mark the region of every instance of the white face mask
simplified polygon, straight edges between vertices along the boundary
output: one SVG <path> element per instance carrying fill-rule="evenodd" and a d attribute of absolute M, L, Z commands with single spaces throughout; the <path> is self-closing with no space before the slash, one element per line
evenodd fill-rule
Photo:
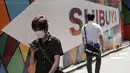
<path fill-rule="evenodd" d="M 43 31 L 36 31 L 36 34 L 38 38 L 43 38 L 45 36 L 45 32 Z"/>

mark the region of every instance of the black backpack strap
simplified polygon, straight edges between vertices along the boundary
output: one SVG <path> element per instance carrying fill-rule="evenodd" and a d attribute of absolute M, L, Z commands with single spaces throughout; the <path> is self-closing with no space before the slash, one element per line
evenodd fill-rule
<path fill-rule="evenodd" d="M 84 29 L 85 39 L 86 44 L 87 42 L 87 38 L 86 27 L 84 25 Z"/>

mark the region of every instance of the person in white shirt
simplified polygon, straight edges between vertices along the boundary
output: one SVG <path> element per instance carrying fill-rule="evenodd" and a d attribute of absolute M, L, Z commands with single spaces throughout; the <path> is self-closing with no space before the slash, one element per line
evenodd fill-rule
<path fill-rule="evenodd" d="M 93 14 L 89 14 L 87 15 L 88 19 L 88 23 L 83 26 L 81 30 L 83 42 L 85 50 L 85 51 L 87 58 L 87 67 L 88 73 L 92 73 L 92 59 L 94 56 L 86 52 L 87 51 L 85 46 L 87 46 L 86 43 L 90 43 L 89 44 L 94 46 L 95 44 L 98 45 L 96 44 L 100 45 L 97 47 L 99 50 L 97 57 L 96 55 L 96 60 L 95 73 L 100 73 L 101 59 L 101 50 L 99 49 L 103 49 L 103 32 L 100 26 L 101 25 L 96 24 L 94 21 L 95 15 Z M 90 48 L 88 49 L 92 49 L 94 48 Z"/>

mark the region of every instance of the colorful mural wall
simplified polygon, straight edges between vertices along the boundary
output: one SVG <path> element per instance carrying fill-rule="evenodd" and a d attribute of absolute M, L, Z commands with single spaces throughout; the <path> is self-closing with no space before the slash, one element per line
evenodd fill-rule
<path fill-rule="evenodd" d="M 33 67 L 29 67 L 29 51 L 28 47 L 24 45 L 24 44 L 13 38 L 9 35 L 4 32 L 0 31 L 0 56 L 2 57 L 3 61 L 1 64 L 0 69 L 0 73 L 33 73 L 35 70 L 34 65 Z M 0 0 L 0 30 L 1 30 L 12 21 L 25 9 L 35 0 Z M 65 53 L 63 56 L 63 67 L 65 68 L 73 64 L 76 64 L 86 60 L 86 56 L 84 52 L 83 51 L 83 45 L 81 44 L 82 45 L 77 46 L 66 52 Z M 105 51 L 110 50 L 114 47 L 116 47 L 115 43 L 116 44 L 117 44 L 121 42 L 121 40 L 115 40 L 119 38 L 116 38 L 113 36 L 117 35 L 121 35 L 119 34 L 121 30 L 120 28 L 121 26 L 119 25 L 112 28 L 109 30 L 104 32 L 104 36 L 105 40 L 111 40 L 106 42 L 107 43 L 112 45 L 105 45 L 110 48 L 104 49 L 103 48 L 103 52 L 107 52 Z M 94 4 L 95 3 L 98 3 L 104 5 L 110 6 L 121 9 L 121 1 L 119 0 L 93 0 Z M 116 35 L 111 35 L 114 34 Z M 111 36 L 108 36 L 109 35 Z"/>
<path fill-rule="evenodd" d="M 123 0 L 122 3 L 122 11 L 121 15 L 122 13 L 122 18 L 123 22 L 122 22 L 124 25 L 124 39 L 126 40 L 130 40 L 130 32 L 129 34 L 130 28 L 129 30 L 130 26 L 130 3 L 129 5 L 130 1 L 130 0 Z"/>
<path fill-rule="evenodd" d="M 0 0 L 0 21 L 1 19 L 0 24 L 0 55 L 3 59 L 3 60 L 2 64 L 1 62 L 0 73 L 28 73 L 27 68 L 26 66 L 25 66 L 28 61 L 26 60 L 28 60 L 27 56 L 28 52 L 28 47 L 21 43 L 17 40 L 13 38 L 7 34 L 1 31 L 5 26 L 9 23 L 27 7 L 31 4 L 33 0 Z"/>
<path fill-rule="evenodd" d="M 121 44 L 122 40 L 123 39 L 121 39 L 123 35 L 120 34 L 123 34 L 123 23 L 122 18 L 123 17 L 119 16 L 120 21 L 119 25 L 115 26 L 114 27 L 109 29 L 109 30 L 102 32 L 104 33 L 105 49 L 102 49 L 102 53 L 106 53 L 105 52 L 110 50 L 115 49 Z M 69 67 L 70 65 L 79 63 L 85 61 L 87 58 L 84 52 L 83 46 L 82 44 L 78 46 L 73 48 L 73 49 L 65 53 L 63 57 L 63 63 L 64 67 Z M 88 1 L 96 3 L 107 6 L 117 8 L 119 9 L 119 15 L 121 12 L 121 7 L 122 3 L 121 0 L 88 0 Z M 80 11 L 77 9 L 78 10 L 74 10 L 81 15 Z M 79 32 L 75 33 L 71 34 L 73 35 L 78 35 Z M 82 24 L 82 21 L 81 23 L 79 19 L 78 21 L 80 22 L 77 22 L 77 24 L 80 23 L 78 24 Z M 96 22 L 99 23 L 101 26 L 100 22 Z M 74 23 L 74 21 L 71 22 Z M 85 18 L 84 20 L 86 20 Z M 100 18 L 99 20 L 101 20 Z M 74 32 L 73 30 L 72 32 Z M 82 28 L 82 25 L 81 26 Z"/>

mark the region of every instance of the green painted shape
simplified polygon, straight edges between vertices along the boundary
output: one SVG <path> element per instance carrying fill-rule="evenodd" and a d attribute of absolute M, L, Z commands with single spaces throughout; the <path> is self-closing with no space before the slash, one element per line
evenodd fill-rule
<path fill-rule="evenodd" d="M 122 8 L 121 10 L 122 5 L 121 7 L 121 2 L 118 3 L 118 8 L 120 11 L 121 12 Z"/>
<path fill-rule="evenodd" d="M 108 0 L 104 0 L 104 5 L 108 5 Z"/>
<path fill-rule="evenodd" d="M 9 63 L 7 67 L 8 73 L 23 73 L 24 67 L 25 66 L 21 53 L 19 48 L 17 48 L 14 54 Z"/>
<path fill-rule="evenodd" d="M 3 56 L 4 51 L 6 42 L 7 40 L 8 35 L 4 33 L 0 36 L 0 54 Z"/>
<path fill-rule="evenodd" d="M 124 18 L 123 19 L 125 24 L 129 24 L 130 22 L 130 10 L 128 10 L 123 4 L 122 6 L 123 8 L 122 9 Z"/>

